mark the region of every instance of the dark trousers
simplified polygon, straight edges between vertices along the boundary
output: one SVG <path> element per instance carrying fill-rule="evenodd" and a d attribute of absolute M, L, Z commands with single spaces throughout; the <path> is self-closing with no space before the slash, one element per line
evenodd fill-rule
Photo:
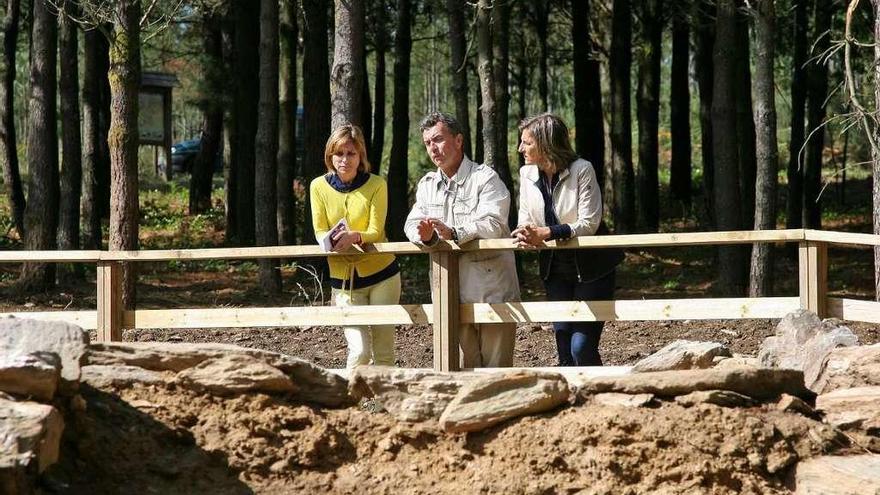
<path fill-rule="evenodd" d="M 599 352 L 599 342 L 604 324 L 602 320 L 591 322 L 554 322 L 554 327 L 560 366 L 601 366 L 602 362 Z M 613 299 L 615 284 L 615 273 L 613 269 L 610 273 L 590 282 L 580 282 L 569 276 L 556 276 L 552 275 L 544 282 L 548 301 L 554 301 L 609 300 Z"/>

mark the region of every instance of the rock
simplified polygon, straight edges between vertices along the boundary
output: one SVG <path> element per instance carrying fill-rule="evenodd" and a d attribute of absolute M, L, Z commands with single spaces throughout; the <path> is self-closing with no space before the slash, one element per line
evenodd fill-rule
<path fill-rule="evenodd" d="M 776 409 L 783 412 L 795 412 L 809 417 L 814 416 L 815 412 L 812 407 L 802 400 L 796 397 L 784 393 L 780 398 L 776 405 Z"/>
<path fill-rule="evenodd" d="M 687 407 L 691 407 L 698 404 L 711 404 L 723 407 L 735 408 L 736 407 L 750 407 L 755 405 L 755 401 L 751 398 L 745 395 L 727 390 L 701 390 L 684 395 L 675 397 L 675 402 Z"/>
<path fill-rule="evenodd" d="M 757 355 L 761 366 L 802 370 L 807 384 L 813 383 L 820 372 L 823 360 L 832 349 L 858 345 L 858 338 L 848 327 L 841 325 L 839 320 L 834 319 L 820 320 L 814 313 L 801 309 L 786 315 L 778 324 L 774 336 L 766 338 Z"/>
<path fill-rule="evenodd" d="M 825 422 L 841 429 L 861 429 L 873 426 L 880 422 L 880 386 L 868 386 L 843 389 L 839 389 L 828 393 L 819 395 L 816 399 L 816 409 L 822 412 L 825 416 Z"/>
<path fill-rule="evenodd" d="M 518 372 L 492 373 L 464 386 L 446 408 L 440 418 L 440 426 L 447 432 L 461 432 L 478 431 L 514 417 L 551 410 L 568 401 L 570 393 L 568 385 L 564 377 L 556 373 L 529 371 L 516 371 Z"/>
<path fill-rule="evenodd" d="M 740 355 L 734 355 L 731 357 L 727 357 L 719 356 L 714 359 L 714 367 L 720 369 L 724 369 L 746 367 L 750 367 L 757 368 L 761 367 L 759 360 L 757 358 Z"/>
<path fill-rule="evenodd" d="M 818 377 L 812 382 L 808 382 L 808 386 L 819 395 L 843 388 L 880 385 L 880 343 L 868 346 L 861 346 L 835 349 L 827 355 L 819 370 Z"/>
<path fill-rule="evenodd" d="M 18 402 L 0 399 L 0 489 L 5 493 L 30 493 L 30 481 L 58 460 L 60 443 L 64 425 L 62 415 L 52 406 L 31 402 Z"/>
<path fill-rule="evenodd" d="M 29 396 L 42 401 L 50 401 L 54 396 L 58 385 L 60 374 L 60 365 L 58 356 L 54 354 L 45 353 L 19 354 L 0 354 L 0 391 L 22 396 Z"/>
<path fill-rule="evenodd" d="M 795 473 L 795 495 L 863 495 L 880 493 L 880 456 L 868 454 L 853 456 L 823 456 L 811 458 L 801 462 L 797 465 Z"/>
<path fill-rule="evenodd" d="M 74 325 L 62 322 L 53 322 L 14 318 L 0 319 L 0 353 L 6 353 L 31 354 L 41 352 L 56 353 L 61 359 L 61 391 L 66 394 L 71 393 L 76 389 L 80 376 L 82 362 L 89 342 L 88 332 Z"/>
<path fill-rule="evenodd" d="M 760 400 L 774 399 L 784 393 L 811 400 L 814 394 L 804 387 L 802 372 L 796 370 L 755 368 L 731 368 L 729 369 L 682 370 L 634 374 L 614 377 L 598 377 L 584 380 L 578 392 L 583 396 L 596 393 L 617 392 L 632 394 L 649 393 L 662 397 L 673 397 L 701 390 L 730 390 Z"/>
<path fill-rule="evenodd" d="M 182 371 L 177 374 L 176 380 L 180 383 L 189 388 L 218 395 L 229 395 L 258 392 L 279 394 L 296 392 L 296 387 L 289 377 L 280 370 L 253 357 L 241 354 L 231 354 L 226 356 L 208 359 L 191 368 Z"/>
<path fill-rule="evenodd" d="M 654 400 L 653 394 L 634 394 L 612 393 L 601 393 L 592 396 L 593 402 L 604 406 L 637 408 L 646 406 Z"/>
<path fill-rule="evenodd" d="M 135 384 L 156 385 L 165 383 L 172 380 L 169 372 L 167 376 L 161 372 L 153 371 L 134 366 L 120 365 L 87 365 L 82 368 L 82 382 L 90 385 L 96 388 L 125 388 Z"/>
<path fill-rule="evenodd" d="M 637 362 L 633 367 L 632 372 L 645 372 L 690 369 L 702 369 L 712 367 L 713 359 L 718 356 L 731 356 L 730 350 L 722 344 L 711 342 L 699 342 L 683 340 L 676 340 L 653 354 Z"/>
<path fill-rule="evenodd" d="M 92 365 L 124 365 L 135 366 L 154 371 L 171 371 L 178 372 L 191 368 L 208 359 L 218 358 L 232 354 L 250 356 L 282 371 L 295 383 L 298 390 L 297 397 L 305 401 L 329 407 L 346 407 L 353 404 L 354 400 L 348 393 L 348 382 L 335 374 L 304 360 L 273 352 L 225 344 L 161 343 L 152 342 L 126 342 L 122 343 L 99 343 L 91 345 L 85 361 Z"/>
<path fill-rule="evenodd" d="M 462 372 L 450 373 L 416 369 L 406 369 L 378 366 L 358 366 L 352 371 L 349 382 L 351 395 L 362 398 L 373 398 L 390 414 L 400 421 L 415 422 L 438 420 L 445 409 L 465 384 L 478 380 L 486 374 L 471 372 Z"/>

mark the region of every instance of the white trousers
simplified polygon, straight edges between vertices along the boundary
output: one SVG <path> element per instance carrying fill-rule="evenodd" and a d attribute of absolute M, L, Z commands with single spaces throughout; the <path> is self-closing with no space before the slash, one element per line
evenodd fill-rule
<path fill-rule="evenodd" d="M 371 325 L 342 327 L 348 346 L 347 368 L 369 364 L 391 366 L 395 366 L 395 352 L 394 345 L 395 325 Z M 356 288 L 352 290 L 333 289 L 331 296 L 335 306 L 378 305 L 389 305 L 398 304 L 401 291 L 401 279 L 399 273 L 392 277 L 371 286 L 363 288 Z"/>

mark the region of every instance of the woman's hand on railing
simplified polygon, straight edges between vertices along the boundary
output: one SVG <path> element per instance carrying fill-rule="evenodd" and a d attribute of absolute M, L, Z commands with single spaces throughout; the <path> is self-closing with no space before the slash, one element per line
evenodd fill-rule
<path fill-rule="evenodd" d="M 538 227 L 532 224 L 528 224 L 516 228 L 510 235 L 515 239 L 516 246 L 523 248 L 531 248 L 543 246 L 545 240 L 550 237 L 550 229 L 547 227 Z"/>
<path fill-rule="evenodd" d="M 345 230 L 334 234 L 333 239 L 333 245 L 332 252 L 343 252 L 353 245 L 362 243 L 362 238 L 360 232 Z"/>

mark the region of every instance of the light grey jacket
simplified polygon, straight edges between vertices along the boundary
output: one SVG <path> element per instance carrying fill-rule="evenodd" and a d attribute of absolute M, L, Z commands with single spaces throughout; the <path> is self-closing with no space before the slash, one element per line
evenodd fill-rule
<path fill-rule="evenodd" d="M 569 224 L 573 237 L 594 235 L 599 227 L 602 219 L 602 197 L 593 167 L 588 161 L 579 158 L 566 169 L 560 172 L 559 181 L 552 193 L 553 209 L 560 223 Z M 539 188 L 542 173 L 536 165 L 526 165 L 520 169 L 519 225 L 532 224 L 538 226 L 546 226 L 544 210 L 544 199 Z"/>
<path fill-rule="evenodd" d="M 510 205 L 510 196 L 506 187 L 494 170 L 464 157 L 461 165 L 455 176 L 445 181 L 442 173 L 438 170 L 427 173 L 419 182 L 416 195 L 416 201 L 406 220 L 405 232 L 410 242 L 421 243 L 417 228 L 420 221 L 427 218 L 437 218 L 456 230 L 459 245 L 475 239 L 508 238 L 510 233 L 507 223 Z M 460 255 L 459 270 L 460 298 L 462 303 L 518 301 L 520 296 L 513 251 L 471 251 Z"/>

